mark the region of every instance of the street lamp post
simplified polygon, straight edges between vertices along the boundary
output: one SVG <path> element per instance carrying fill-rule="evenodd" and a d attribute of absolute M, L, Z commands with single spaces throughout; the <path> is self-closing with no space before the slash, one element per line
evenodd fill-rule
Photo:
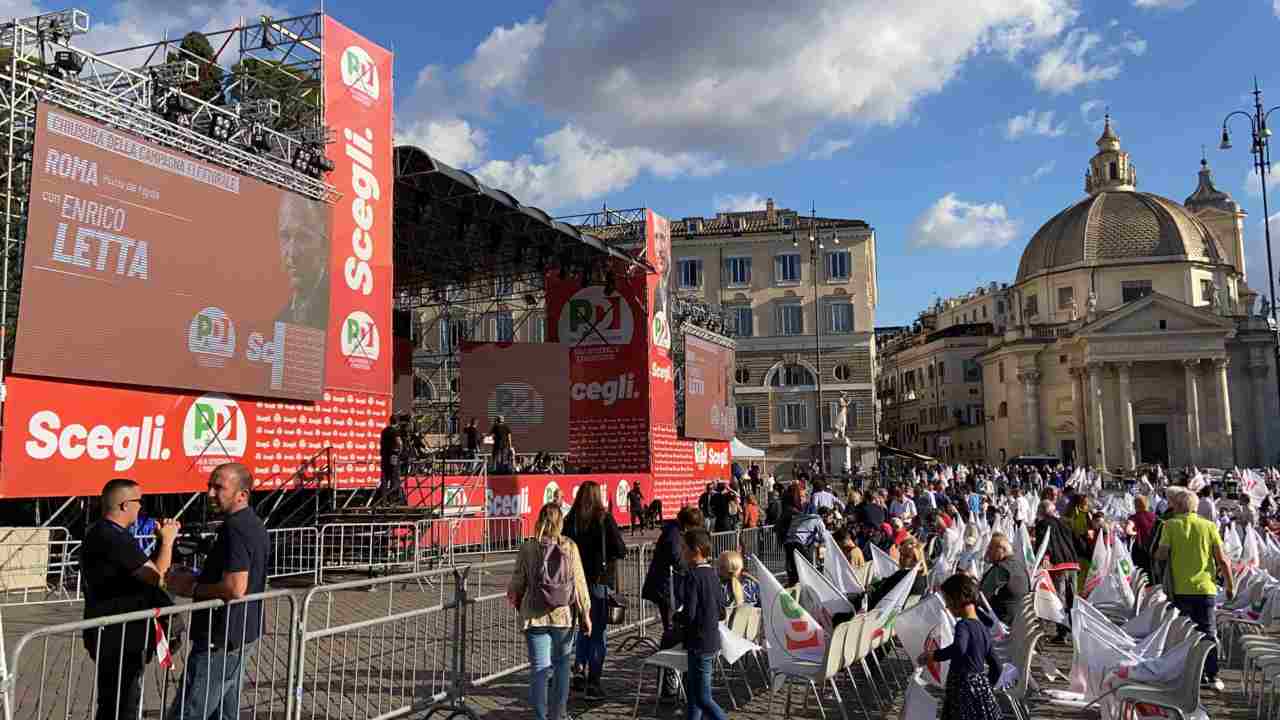
<path fill-rule="evenodd" d="M 1259 173 L 1264 213 L 1263 219 L 1267 258 L 1267 265 L 1270 296 L 1270 328 L 1273 334 L 1273 345 L 1276 354 L 1277 376 L 1277 396 L 1280 401 L 1280 344 L 1277 340 L 1276 334 L 1280 328 L 1277 318 L 1276 277 L 1274 269 L 1269 222 L 1269 209 L 1267 187 L 1267 179 L 1270 169 L 1269 139 L 1272 131 L 1266 126 L 1270 114 L 1276 111 L 1280 106 L 1264 110 L 1262 95 L 1255 77 L 1253 94 L 1254 98 L 1254 106 L 1252 110 L 1239 110 L 1229 113 L 1224 119 L 1220 149 L 1225 150 L 1232 148 L 1228 128 L 1228 124 L 1234 116 L 1242 116 L 1249 119 L 1252 143 L 1251 148 L 1255 170 Z"/>
<path fill-rule="evenodd" d="M 827 463 L 822 415 L 822 353 L 821 349 L 822 323 L 821 300 L 817 283 L 819 261 L 825 246 L 817 231 L 816 205 L 811 204 L 811 214 L 808 237 L 812 286 L 814 294 L 815 322 L 815 357 L 816 387 L 817 393 L 815 407 L 817 415 L 816 422 L 816 433 L 819 458 L 819 473 L 825 476 L 827 472 Z M 838 246 L 840 242 L 837 230 L 832 235 L 832 243 Z M 798 248 L 799 243 L 793 230 L 792 235 L 792 246 Z"/>

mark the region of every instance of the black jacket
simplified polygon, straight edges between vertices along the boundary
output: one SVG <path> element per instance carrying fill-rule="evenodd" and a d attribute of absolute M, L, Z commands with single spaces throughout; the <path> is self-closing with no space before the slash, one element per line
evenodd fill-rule
<path fill-rule="evenodd" d="M 686 651 L 698 653 L 717 653 L 721 648 L 719 623 L 726 618 L 725 596 L 716 570 L 709 563 L 692 569 L 683 580 L 683 604 L 677 615 L 679 626 L 683 628 L 683 644 Z"/>
<path fill-rule="evenodd" d="M 683 556 L 684 543 L 680 525 L 677 520 L 664 522 L 660 536 L 653 549 L 653 555 L 646 573 L 641 593 L 642 598 L 656 604 L 671 602 L 672 587 L 671 578 L 673 571 L 676 576 L 683 576 L 688 568 Z"/>
<path fill-rule="evenodd" d="M 588 585 L 611 584 L 613 579 L 605 577 L 605 566 L 610 561 L 625 559 L 627 551 L 625 541 L 612 515 L 606 512 L 603 517 L 603 525 L 599 522 L 594 522 L 583 531 L 578 531 L 575 514 L 572 509 L 564 520 L 564 534 L 575 542 L 578 546 L 584 571 Z"/>
<path fill-rule="evenodd" d="M 1088 549 L 1084 542 L 1074 534 L 1060 518 L 1041 518 L 1035 525 L 1035 542 L 1037 546 L 1042 542 L 1046 532 L 1051 534 L 1046 554 L 1051 565 L 1057 565 L 1067 563 L 1078 563 L 1081 557 L 1087 553 Z"/>

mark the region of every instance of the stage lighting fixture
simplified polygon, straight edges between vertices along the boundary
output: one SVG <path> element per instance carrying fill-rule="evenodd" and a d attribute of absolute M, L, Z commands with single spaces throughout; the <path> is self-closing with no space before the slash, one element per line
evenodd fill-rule
<path fill-rule="evenodd" d="M 55 66 L 62 76 L 79 76 L 83 69 L 84 61 L 83 57 L 72 51 L 66 50 L 60 50 L 55 53 Z"/>
<path fill-rule="evenodd" d="M 191 114 L 194 109 L 190 100 L 176 93 L 169 93 L 163 100 L 159 111 L 167 121 L 189 127 L 191 123 Z"/>
<path fill-rule="evenodd" d="M 257 152 L 261 153 L 270 152 L 271 146 L 267 134 L 263 128 L 259 126 L 255 126 L 252 130 L 249 137 L 249 144 L 250 148 Z"/>
<path fill-rule="evenodd" d="M 290 136 L 294 138 L 299 142 L 320 145 L 326 145 L 334 142 L 334 134 L 332 128 L 326 125 L 317 125 L 304 127 L 289 133 Z"/>
<path fill-rule="evenodd" d="M 305 145 L 299 145 L 295 150 L 291 162 L 293 169 L 299 172 L 306 172 L 311 164 L 312 153 L 309 147 Z"/>
<path fill-rule="evenodd" d="M 210 116 L 208 129 L 208 133 L 213 139 L 224 142 L 229 139 L 233 131 L 233 123 L 231 118 L 218 112 Z"/>
<path fill-rule="evenodd" d="M 312 150 L 311 155 L 311 159 L 308 171 L 313 177 L 320 178 L 323 174 L 327 174 L 333 172 L 335 168 L 334 162 L 328 158 L 317 148 Z"/>
<path fill-rule="evenodd" d="M 153 81 L 168 86 L 179 85 L 197 81 L 199 77 L 199 69 L 195 62 L 188 60 L 177 60 L 148 68 Z"/>
<path fill-rule="evenodd" d="M 246 100 L 236 105 L 236 113 L 245 121 L 270 125 L 281 116 L 281 107 L 278 100 L 266 98 Z"/>

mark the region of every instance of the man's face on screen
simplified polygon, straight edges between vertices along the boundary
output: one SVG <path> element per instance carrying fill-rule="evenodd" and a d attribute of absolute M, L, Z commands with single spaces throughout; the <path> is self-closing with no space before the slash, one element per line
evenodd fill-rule
<path fill-rule="evenodd" d="M 328 257 L 325 249 L 328 229 L 324 221 L 324 212 L 321 204 L 286 195 L 282 201 L 279 219 L 279 233 L 282 263 L 290 279 L 291 290 L 295 293 L 313 288 L 323 272 Z"/>

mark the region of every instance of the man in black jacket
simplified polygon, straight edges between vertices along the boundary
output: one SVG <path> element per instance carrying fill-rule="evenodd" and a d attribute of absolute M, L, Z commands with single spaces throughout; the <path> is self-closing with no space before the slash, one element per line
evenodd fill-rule
<path fill-rule="evenodd" d="M 701 511 L 690 506 L 680 510 L 675 520 L 664 524 L 659 538 L 653 548 L 653 553 L 642 588 L 642 598 L 656 604 L 663 629 L 664 640 L 671 636 L 673 611 L 678 602 L 673 605 L 673 594 L 672 575 L 684 575 L 688 568 L 684 558 L 683 534 L 690 530 L 704 528 L 704 519 Z"/>
<path fill-rule="evenodd" d="M 1054 503 L 1045 499 L 1041 504 L 1035 528 L 1035 542 L 1038 547 L 1047 533 L 1050 537 L 1046 553 L 1049 564 L 1049 571 L 1056 590 L 1063 601 L 1068 615 L 1073 608 L 1075 590 L 1079 568 L 1079 558 L 1088 551 L 1083 543 L 1059 517 Z M 1064 625 L 1059 625 L 1055 641 L 1064 643 L 1071 628 Z"/>

